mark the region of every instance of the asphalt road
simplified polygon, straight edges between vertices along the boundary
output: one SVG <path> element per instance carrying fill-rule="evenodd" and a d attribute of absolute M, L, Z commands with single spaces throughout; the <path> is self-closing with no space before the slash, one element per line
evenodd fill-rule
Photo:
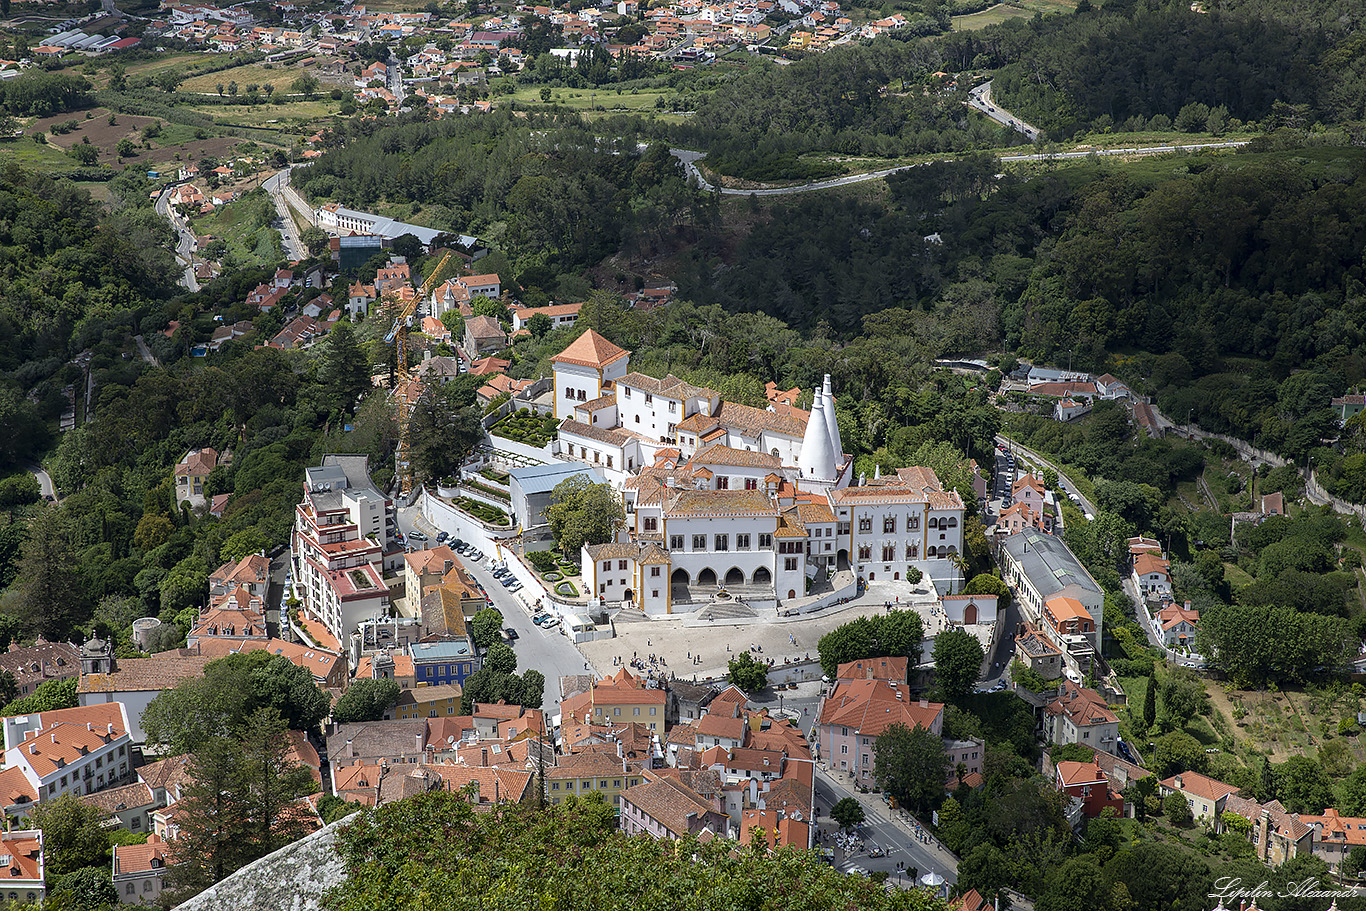
<path fill-rule="evenodd" d="M 195 276 L 192 261 L 192 255 L 196 248 L 196 241 L 194 235 L 179 217 L 170 210 L 171 191 L 180 184 L 174 183 L 164 188 L 156 201 L 155 208 L 157 214 L 167 219 L 176 233 L 178 238 L 174 254 L 184 268 L 181 283 L 190 291 L 199 291 L 199 284 Z"/>
<path fill-rule="evenodd" d="M 480 564 L 461 557 L 463 565 L 484 588 L 491 604 L 504 615 L 504 627 L 516 630 L 519 639 L 512 643 L 518 659 L 518 672 L 535 668 L 546 677 L 545 693 L 542 708 L 548 720 L 558 714 L 562 695 L 559 684 L 561 676 L 590 673 L 585 658 L 568 638 L 557 630 L 548 632 L 531 624 L 530 611 L 517 596 L 510 592 L 492 576 L 488 553 Z M 419 509 L 414 506 L 398 509 L 398 524 L 405 537 L 415 529 L 432 536 L 424 546 L 435 546 L 433 530 L 426 522 L 418 524 Z"/>
<path fill-rule="evenodd" d="M 1032 142 L 1039 138 L 1040 131 L 1016 115 L 997 106 L 991 96 L 991 80 L 970 91 L 968 104 L 991 119 L 1003 125 L 1008 126 L 1024 135 Z"/>
<path fill-rule="evenodd" d="M 888 871 L 890 881 L 897 881 L 898 864 L 917 872 L 919 877 L 932 873 L 940 875 L 950 885 L 956 882 L 956 868 L 950 854 L 940 846 L 927 844 L 918 839 L 904 822 L 892 819 L 896 812 L 890 810 L 879 794 L 859 794 L 842 787 L 823 772 L 818 771 L 816 778 L 816 804 L 823 817 L 835 803 L 847 796 L 854 796 L 864 808 L 865 820 L 856 830 L 862 841 L 862 849 L 846 853 L 828 833 L 824 837 L 824 846 L 835 847 L 835 868 L 846 873 L 857 867 L 870 872 Z M 869 853 L 875 844 L 883 850 L 884 856 L 874 857 Z M 822 833 L 833 828 L 822 823 Z M 910 885 L 909 873 L 902 883 Z"/>
<path fill-rule="evenodd" d="M 1041 455 L 1002 435 L 997 435 L 996 440 L 998 446 L 1002 445 L 1024 456 L 1046 468 L 1051 468 L 1058 473 L 1060 486 L 1074 498 L 1074 502 L 1080 502 L 1082 508 L 1089 518 L 1098 511 L 1096 505 L 1080 492 L 1055 465 Z"/>
<path fill-rule="evenodd" d="M 56 490 L 55 485 L 50 476 L 43 468 L 35 464 L 29 464 L 26 469 L 36 478 L 40 488 L 40 495 L 44 497 L 51 497 L 56 501 Z"/>
<path fill-rule="evenodd" d="M 701 190 L 718 192 L 723 195 L 764 197 L 786 195 L 840 187 L 883 178 L 924 164 L 914 164 L 793 186 L 757 189 L 738 189 L 714 186 L 705 180 L 696 165 L 697 161 L 705 157 L 705 153 L 673 148 L 669 150 L 683 165 L 686 173 L 694 179 Z M 1217 143 L 1204 143 L 1066 152 L 1053 152 L 998 156 L 1003 163 L 1079 159 L 1093 155 L 1102 156 L 1143 155 L 1191 151 L 1234 148 L 1247 145 L 1243 140 Z"/>
<path fill-rule="evenodd" d="M 277 212 L 277 218 L 274 225 L 280 233 L 285 256 L 288 260 L 297 261 L 305 258 L 304 248 L 300 240 L 287 203 L 283 197 L 282 186 L 283 179 L 288 173 L 288 168 L 273 175 L 262 183 L 263 188 L 270 194 Z"/>

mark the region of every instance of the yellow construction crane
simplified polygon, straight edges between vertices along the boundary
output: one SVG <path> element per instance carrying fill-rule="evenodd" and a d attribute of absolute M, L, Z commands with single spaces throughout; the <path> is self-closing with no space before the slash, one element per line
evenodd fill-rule
<path fill-rule="evenodd" d="M 399 393 L 399 442 L 397 454 L 397 464 L 402 493 L 406 495 L 412 491 L 413 475 L 411 462 L 409 425 L 412 409 L 416 402 L 412 401 L 408 385 L 411 378 L 408 374 L 407 334 L 417 307 L 434 289 L 452 258 L 453 253 L 447 252 L 423 284 L 416 295 L 403 308 L 385 339 L 386 343 L 398 343 L 396 376 Z"/>
<path fill-rule="evenodd" d="M 413 298 L 404 307 L 385 338 L 386 343 L 398 342 L 397 365 L 397 374 L 406 377 L 407 371 L 407 355 L 406 336 L 417 307 L 432 290 L 440 279 L 453 254 L 447 252 Z"/>

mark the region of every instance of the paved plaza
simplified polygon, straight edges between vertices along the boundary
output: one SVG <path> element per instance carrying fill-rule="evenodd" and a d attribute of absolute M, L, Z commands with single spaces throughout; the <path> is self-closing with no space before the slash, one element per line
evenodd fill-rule
<path fill-rule="evenodd" d="M 859 597 L 847 603 L 799 618 L 757 620 L 740 624 L 735 620 L 698 621 L 693 614 L 675 615 L 667 619 L 618 623 L 616 638 L 581 643 L 579 647 L 599 675 L 610 675 L 621 665 L 613 662 L 641 660 L 648 670 L 674 674 L 681 679 L 715 679 L 725 676 L 730 658 L 747 649 L 780 667 L 787 661 L 817 660 L 817 643 L 822 635 L 859 617 L 886 613 L 888 602 L 895 608 L 913 608 L 921 615 L 927 640 L 944 628 L 944 619 L 927 581 L 913 590 L 906 582 L 875 582 Z"/>

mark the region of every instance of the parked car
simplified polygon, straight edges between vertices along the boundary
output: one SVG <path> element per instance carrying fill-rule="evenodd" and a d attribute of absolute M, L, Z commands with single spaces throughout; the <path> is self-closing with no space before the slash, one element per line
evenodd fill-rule
<path fill-rule="evenodd" d="M 447 532 L 443 531 L 436 535 L 435 540 L 439 543 L 444 542 L 448 539 L 449 535 Z"/>
<path fill-rule="evenodd" d="M 501 579 L 508 574 L 505 567 L 499 567 L 492 570 L 491 575 L 497 579 Z"/>
<path fill-rule="evenodd" d="M 483 558 L 482 552 L 476 549 L 470 549 L 467 554 L 468 557 L 475 562 L 480 562 Z"/>
<path fill-rule="evenodd" d="M 540 612 L 533 616 L 532 619 L 533 624 L 538 625 L 538 626 L 545 620 L 553 616 L 547 612 Z"/>
<path fill-rule="evenodd" d="M 423 532 L 415 530 L 409 533 L 409 538 L 413 540 L 424 542 L 428 540 L 428 536 Z"/>
<path fill-rule="evenodd" d="M 514 579 L 512 583 L 509 585 L 507 587 L 510 592 L 516 592 L 522 589 L 523 587 L 522 583 Z"/>
<path fill-rule="evenodd" d="M 505 587 L 509 587 L 514 584 L 518 584 L 516 577 L 510 574 L 505 574 L 500 580 Z"/>
<path fill-rule="evenodd" d="M 462 552 L 467 545 L 462 539 L 456 538 L 451 542 L 451 547 L 458 552 Z"/>

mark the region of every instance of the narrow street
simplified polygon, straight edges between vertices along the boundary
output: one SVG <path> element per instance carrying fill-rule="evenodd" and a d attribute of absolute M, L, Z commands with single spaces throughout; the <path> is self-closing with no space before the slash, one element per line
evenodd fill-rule
<path fill-rule="evenodd" d="M 171 191 L 179 184 L 171 184 L 162 190 L 155 204 L 155 212 L 167 219 L 177 236 L 177 243 L 173 253 L 184 268 L 181 284 L 191 291 L 198 291 L 200 287 L 194 273 L 192 257 L 197 245 L 194 234 L 183 221 L 170 208 Z"/>
<path fill-rule="evenodd" d="M 835 866 L 844 873 L 857 869 L 869 872 L 884 871 L 889 872 L 889 882 L 910 886 L 911 872 L 898 872 L 898 864 L 905 871 L 914 871 L 918 880 L 931 874 L 943 878 L 944 885 L 952 887 L 957 878 L 957 858 L 945 848 L 917 826 L 912 816 L 904 811 L 890 809 L 881 794 L 862 794 L 848 784 L 852 779 L 846 774 L 828 771 L 816 766 L 816 804 L 819 816 L 827 821 L 830 808 L 841 799 L 852 797 L 858 801 L 865 813 L 865 821 L 859 828 L 863 849 L 847 854 L 836 845 Z M 875 858 L 868 851 L 876 845 L 884 855 Z M 834 839 L 826 837 L 825 844 L 831 846 Z"/>
<path fill-rule="evenodd" d="M 482 561 L 477 562 L 461 556 L 461 563 L 483 588 L 491 605 L 503 614 L 505 627 L 517 631 L 518 637 L 512 644 L 518 659 L 518 673 L 532 668 L 544 674 L 546 681 L 542 707 L 548 722 L 558 714 L 562 695 L 559 683 L 562 676 L 592 673 L 585 658 L 578 648 L 557 628 L 550 632 L 535 626 L 530 621 L 531 611 L 516 595 L 510 592 L 491 575 L 491 554 L 486 550 Z M 422 517 L 417 506 L 398 508 L 398 526 L 406 537 L 416 530 L 430 536 L 427 542 L 413 542 L 424 547 L 438 546 L 435 540 L 437 530 Z"/>

